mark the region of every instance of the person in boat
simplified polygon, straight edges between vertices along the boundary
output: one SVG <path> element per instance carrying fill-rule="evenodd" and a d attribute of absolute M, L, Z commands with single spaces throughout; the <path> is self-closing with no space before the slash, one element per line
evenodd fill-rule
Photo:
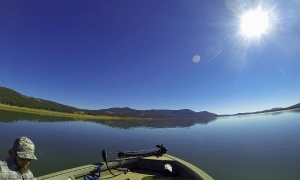
<path fill-rule="evenodd" d="M 13 148 L 8 151 L 8 155 L 5 161 L 0 161 L 0 180 L 13 179 L 31 180 L 35 180 L 35 179 L 32 173 L 29 169 L 29 165 L 32 160 L 37 160 L 37 159 L 34 153 L 35 149 L 35 146 L 33 142 L 28 138 L 23 136 L 18 138 L 14 141 Z"/>

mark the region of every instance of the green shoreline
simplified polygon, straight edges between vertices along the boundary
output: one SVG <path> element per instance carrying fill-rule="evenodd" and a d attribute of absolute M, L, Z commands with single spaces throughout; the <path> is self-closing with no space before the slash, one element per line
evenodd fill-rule
<path fill-rule="evenodd" d="M 111 116 L 101 115 L 89 115 L 70 113 L 58 112 L 46 110 L 39 109 L 35 109 L 23 107 L 14 106 L 3 104 L 0 103 L 0 109 L 5 110 L 17 112 L 21 112 L 26 113 L 43 115 L 52 116 L 63 117 L 67 117 L 77 119 L 83 119 L 81 120 L 89 119 L 93 119 L 98 120 L 96 119 L 103 120 L 118 120 L 127 119 L 125 120 L 134 119 L 145 119 L 147 118 L 126 117 Z"/>

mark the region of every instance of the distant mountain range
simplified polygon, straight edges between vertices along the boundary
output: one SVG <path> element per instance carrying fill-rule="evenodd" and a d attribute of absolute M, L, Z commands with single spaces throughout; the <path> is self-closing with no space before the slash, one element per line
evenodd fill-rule
<path fill-rule="evenodd" d="M 221 116 L 225 116 L 242 115 L 262 113 L 283 111 L 284 110 L 289 110 L 296 109 L 300 108 L 300 103 L 286 108 L 273 108 L 269 110 L 266 110 L 254 112 L 241 113 L 230 115 L 219 115 L 209 112 L 205 111 L 197 112 L 187 109 L 177 110 L 137 110 L 126 107 L 122 108 L 115 108 L 103 109 L 95 110 L 81 109 L 74 107 L 61 104 L 47 100 L 26 96 L 19 93 L 11 89 L 4 87 L 0 87 L 0 103 L 15 106 L 32 108 L 37 109 L 41 109 L 60 112 L 75 113 L 82 113 L 92 115 L 105 115 L 109 116 L 130 117 L 153 118 L 202 118 L 200 119 L 207 118 L 213 118 Z"/>
<path fill-rule="evenodd" d="M 177 110 L 137 110 L 126 107 L 124 108 L 114 108 L 95 110 L 80 109 L 75 107 L 69 106 L 46 100 L 38 98 L 30 97 L 23 95 L 11 89 L 4 87 L 0 87 L 0 103 L 15 106 L 32 108 L 37 109 L 41 109 L 60 112 L 75 113 L 82 113 L 92 115 L 103 115 L 125 117 L 130 117 L 153 118 L 197 118 L 216 117 L 219 115 L 205 111 L 199 112 L 195 112 L 191 110 L 187 109 Z"/>

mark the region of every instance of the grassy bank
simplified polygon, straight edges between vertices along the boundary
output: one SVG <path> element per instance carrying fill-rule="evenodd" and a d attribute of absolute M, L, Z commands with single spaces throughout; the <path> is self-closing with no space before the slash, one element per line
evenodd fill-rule
<path fill-rule="evenodd" d="M 127 119 L 127 118 L 112 116 L 98 115 L 89 115 L 70 113 L 58 112 L 46 110 L 38 109 L 34 109 L 23 107 L 13 106 L 4 104 L 0 104 L 0 109 L 5 110 L 11 111 L 28 113 L 35 114 L 45 115 L 63 117 L 67 117 L 77 119 L 104 119 L 108 120 L 109 119 L 114 120 Z"/>

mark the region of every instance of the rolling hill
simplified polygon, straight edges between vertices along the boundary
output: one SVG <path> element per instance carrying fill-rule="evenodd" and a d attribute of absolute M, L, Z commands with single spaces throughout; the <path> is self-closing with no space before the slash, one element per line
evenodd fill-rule
<path fill-rule="evenodd" d="M 187 109 L 177 110 L 137 110 L 126 107 L 124 108 L 114 108 L 95 110 L 81 109 L 74 107 L 65 105 L 55 102 L 38 98 L 30 97 L 21 94 L 11 89 L 4 87 L 0 87 L 0 103 L 14 106 L 31 108 L 36 109 L 41 109 L 60 112 L 65 112 L 69 113 L 82 112 L 86 114 L 95 115 L 103 115 L 125 117 L 131 117 L 154 118 L 196 118 L 215 117 L 219 115 L 205 111 L 199 112 L 195 112 L 191 110 Z"/>

